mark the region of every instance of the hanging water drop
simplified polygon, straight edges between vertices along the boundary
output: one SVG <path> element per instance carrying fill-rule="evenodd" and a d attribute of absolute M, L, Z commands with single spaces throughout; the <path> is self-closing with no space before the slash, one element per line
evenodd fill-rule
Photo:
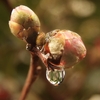
<path fill-rule="evenodd" d="M 46 71 L 46 77 L 47 79 L 52 85 L 57 86 L 61 83 L 62 83 L 63 80 L 65 76 L 65 71 L 62 67 L 62 69 L 54 69 L 54 70 L 47 68 Z"/>

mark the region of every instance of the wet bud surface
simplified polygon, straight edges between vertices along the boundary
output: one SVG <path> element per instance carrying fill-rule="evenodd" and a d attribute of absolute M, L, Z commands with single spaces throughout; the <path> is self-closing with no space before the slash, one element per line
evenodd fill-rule
<path fill-rule="evenodd" d="M 60 84 L 63 80 L 65 75 L 65 69 L 68 68 L 72 68 L 72 67 L 86 56 L 86 49 L 81 38 L 77 33 L 67 30 L 61 30 L 57 29 L 47 33 L 45 37 L 45 44 L 43 46 L 42 50 L 40 50 L 40 55 L 38 55 L 42 60 L 46 67 L 46 77 L 48 81 L 52 84 L 56 86 Z"/>

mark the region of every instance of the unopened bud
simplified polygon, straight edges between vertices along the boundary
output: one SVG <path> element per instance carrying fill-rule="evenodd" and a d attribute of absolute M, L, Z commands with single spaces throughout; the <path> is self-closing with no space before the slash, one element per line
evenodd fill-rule
<path fill-rule="evenodd" d="M 35 43 L 36 41 L 37 36 L 40 29 L 40 22 L 37 16 L 31 9 L 26 6 L 22 5 L 19 6 L 12 10 L 10 19 L 9 24 L 10 29 L 13 35 L 14 35 L 19 38 L 24 40 L 28 43 Z"/>
<path fill-rule="evenodd" d="M 65 68 L 68 67 L 72 67 L 73 66 L 78 62 L 83 59 L 86 55 L 86 48 L 81 38 L 77 33 L 67 30 L 63 30 L 62 29 L 61 34 L 64 34 L 65 39 L 65 43 L 64 48 L 63 55 L 61 59 L 61 61 L 65 64 Z"/>
<path fill-rule="evenodd" d="M 50 54 L 49 61 L 51 65 L 49 66 L 54 66 L 55 68 L 57 67 L 61 67 L 65 68 L 74 66 L 77 62 L 83 59 L 86 55 L 86 49 L 83 43 L 81 38 L 77 33 L 67 30 L 55 30 L 46 34 L 46 41 L 48 45 L 46 45 L 44 46 L 45 52 L 49 53 Z M 48 47 L 48 52 L 47 50 Z"/>

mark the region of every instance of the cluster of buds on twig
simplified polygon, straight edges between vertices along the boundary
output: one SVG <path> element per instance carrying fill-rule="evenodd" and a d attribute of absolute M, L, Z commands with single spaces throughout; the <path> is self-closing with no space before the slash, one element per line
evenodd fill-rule
<path fill-rule="evenodd" d="M 19 38 L 25 41 L 27 44 L 26 48 L 31 52 L 35 53 L 42 61 L 46 67 L 46 76 L 48 80 L 51 84 L 56 85 L 60 84 L 63 80 L 65 75 L 65 69 L 73 66 L 78 62 L 84 58 L 86 54 L 86 49 L 84 45 L 80 36 L 76 33 L 69 30 L 64 30 L 56 29 L 52 31 L 47 33 L 41 32 L 40 31 L 40 22 L 36 14 L 29 8 L 25 6 L 21 5 L 22 6 L 19 6 L 14 9 L 13 10 L 11 14 L 11 19 L 10 17 L 9 25 L 10 29 L 13 34 L 14 35 Z"/>

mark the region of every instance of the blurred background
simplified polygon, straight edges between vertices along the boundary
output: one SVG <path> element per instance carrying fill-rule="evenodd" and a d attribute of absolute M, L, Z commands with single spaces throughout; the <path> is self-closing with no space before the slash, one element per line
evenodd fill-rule
<path fill-rule="evenodd" d="M 37 79 L 32 86 L 26 100 L 100 100 L 100 1 L 98 0 L 0 0 L 0 100 L 18 100 L 28 72 L 30 59 L 30 55 L 28 51 L 26 51 L 25 46 L 26 44 L 22 41 L 13 36 L 10 31 L 8 24 L 8 22 L 10 18 L 11 10 L 17 6 L 21 5 L 25 5 L 32 9 L 38 16 L 41 22 L 41 30 L 45 32 L 48 32 L 55 29 L 66 29 L 77 32 L 82 38 L 85 45 L 87 49 L 87 54 L 86 58 L 76 65 L 74 68 L 66 69 L 66 76 L 63 82 L 60 86 L 56 87 L 52 86 L 46 79 L 45 74 L 45 67 L 41 62 L 40 65 L 42 66 L 42 70 L 40 74 Z"/>

